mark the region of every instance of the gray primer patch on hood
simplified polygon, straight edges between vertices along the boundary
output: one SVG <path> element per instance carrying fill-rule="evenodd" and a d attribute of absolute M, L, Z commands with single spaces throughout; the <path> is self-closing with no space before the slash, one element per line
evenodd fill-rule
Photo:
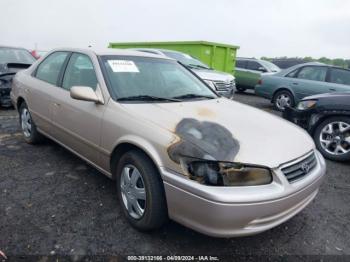
<path fill-rule="evenodd" d="M 202 122 L 195 119 L 185 118 L 180 121 L 176 126 L 175 133 L 180 139 L 168 147 L 168 153 L 171 159 L 177 163 L 181 161 L 178 159 L 182 156 L 192 157 L 201 159 L 225 161 L 233 161 L 240 148 L 239 143 L 232 135 L 232 133 L 225 127 L 216 123 L 205 121 Z"/>

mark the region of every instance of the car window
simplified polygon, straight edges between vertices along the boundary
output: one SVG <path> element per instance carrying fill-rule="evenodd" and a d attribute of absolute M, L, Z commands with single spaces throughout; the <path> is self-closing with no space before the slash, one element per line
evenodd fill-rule
<path fill-rule="evenodd" d="M 299 72 L 297 78 L 302 79 L 317 81 L 325 81 L 327 72 L 327 67 L 313 66 L 305 66 L 307 67 L 303 67 Z"/>
<path fill-rule="evenodd" d="M 68 54 L 67 52 L 56 52 L 51 54 L 41 62 L 36 71 L 35 77 L 39 79 L 54 85 L 57 85 L 59 73 L 60 73 L 62 66 L 67 58 Z"/>
<path fill-rule="evenodd" d="M 239 68 L 246 68 L 247 61 L 243 60 L 237 60 L 236 63 L 236 67 Z"/>
<path fill-rule="evenodd" d="M 87 55 L 75 53 L 71 56 L 64 75 L 62 86 L 65 90 L 70 90 L 72 86 L 87 86 L 92 88 L 95 90 L 98 82 L 94 68 L 91 59 Z"/>
<path fill-rule="evenodd" d="M 262 64 L 264 68 L 265 67 L 267 69 L 269 70 L 267 71 L 273 72 L 277 72 L 281 71 L 279 67 L 272 63 L 268 61 L 264 60 L 260 61 L 260 64 Z"/>
<path fill-rule="evenodd" d="M 329 77 L 329 82 L 334 83 L 348 85 L 350 85 L 350 71 L 334 68 L 332 68 L 331 70 L 330 79 Z"/>
<path fill-rule="evenodd" d="M 12 48 L 4 47 L 0 47 L 0 64 L 9 63 L 18 63 L 31 64 L 35 62 L 35 58 L 26 50 L 24 49 Z"/>
<path fill-rule="evenodd" d="M 259 68 L 263 66 L 259 63 L 255 61 L 248 61 L 247 68 L 247 69 L 252 70 L 256 70 L 257 72 Z"/>
<path fill-rule="evenodd" d="M 299 69 L 300 68 L 296 69 L 288 73 L 286 76 L 287 77 L 295 78 Z"/>

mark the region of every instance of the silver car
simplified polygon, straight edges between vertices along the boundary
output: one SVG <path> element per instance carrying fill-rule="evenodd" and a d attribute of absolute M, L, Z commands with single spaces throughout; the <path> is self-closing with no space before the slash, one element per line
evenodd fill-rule
<path fill-rule="evenodd" d="M 185 53 L 180 52 L 172 50 L 163 49 L 143 48 L 133 48 L 132 50 L 167 56 L 167 57 L 172 58 L 179 61 L 185 66 L 191 70 L 202 79 L 214 90 L 221 95 L 227 98 L 232 98 L 234 93 L 236 89 L 235 77 L 230 74 L 212 69 L 207 65 L 203 63 L 197 59 Z"/>
<path fill-rule="evenodd" d="M 173 59 L 135 51 L 115 50 L 99 51 L 75 49 L 58 49 L 49 53 L 26 70 L 19 72 L 14 78 L 11 98 L 19 113 L 24 139 L 29 143 L 38 143 L 43 136 L 50 138 L 74 153 L 115 181 L 121 208 L 130 224 L 140 230 L 151 230 L 162 226 L 169 218 L 200 232 L 213 236 L 226 237 L 249 235 L 265 231 L 282 223 L 297 214 L 315 198 L 325 172 L 325 162 L 307 133 L 297 126 L 271 114 L 225 98 L 219 97 L 190 71 Z"/>

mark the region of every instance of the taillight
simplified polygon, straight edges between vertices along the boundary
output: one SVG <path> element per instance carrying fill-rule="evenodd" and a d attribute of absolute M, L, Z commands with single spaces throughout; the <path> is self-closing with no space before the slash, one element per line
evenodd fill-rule
<path fill-rule="evenodd" d="M 30 52 L 32 56 L 36 59 L 39 59 L 40 57 L 37 52 L 36 50 L 33 50 Z"/>

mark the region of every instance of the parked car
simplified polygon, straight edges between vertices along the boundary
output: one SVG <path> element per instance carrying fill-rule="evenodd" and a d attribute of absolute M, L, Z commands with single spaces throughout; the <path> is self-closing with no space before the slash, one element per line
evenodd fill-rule
<path fill-rule="evenodd" d="M 287 107 L 283 115 L 283 117 L 299 125 L 307 130 L 313 138 L 319 151 L 328 159 L 339 161 L 346 161 L 350 160 L 350 92 L 345 93 L 332 93 L 310 96 L 303 99 L 299 103 L 296 108 Z"/>
<path fill-rule="evenodd" d="M 11 85 L 13 76 L 19 71 L 28 68 L 35 60 L 34 58 L 27 49 L 4 46 L 0 46 L 0 107 L 8 107 L 12 106 L 10 96 Z"/>
<path fill-rule="evenodd" d="M 325 162 L 307 132 L 293 124 L 268 113 L 234 101 L 219 97 L 192 72 L 175 60 L 162 56 L 127 50 L 111 49 L 97 52 L 90 49 L 59 49 L 51 52 L 28 69 L 15 75 L 11 97 L 19 112 L 21 126 L 24 138 L 29 143 L 38 143 L 42 136 L 49 137 L 80 157 L 109 177 L 116 180 L 117 193 L 122 211 L 131 225 L 140 230 L 151 230 L 163 225 L 168 217 L 200 232 L 213 236 L 227 237 L 255 234 L 279 225 L 299 212 L 315 198 L 325 172 Z"/>
<path fill-rule="evenodd" d="M 279 67 L 268 61 L 251 58 L 236 58 L 236 67 L 235 72 L 237 91 L 243 92 L 247 89 L 254 89 L 262 75 L 268 74 L 272 74 L 280 71 Z"/>
<path fill-rule="evenodd" d="M 195 58 L 187 54 L 180 52 L 172 50 L 163 49 L 143 48 L 131 48 L 134 50 L 155 54 L 162 55 L 172 58 L 180 62 L 195 73 L 202 79 L 214 90 L 221 95 L 228 98 L 232 98 L 234 93 L 236 89 L 235 79 L 233 75 L 223 72 L 217 71 L 212 69 L 207 65 Z"/>
<path fill-rule="evenodd" d="M 343 92 L 350 91 L 350 70 L 340 68 L 319 63 L 312 62 L 294 66 L 290 68 L 273 75 L 265 75 L 261 77 L 261 79 L 255 89 L 255 93 L 259 96 L 269 99 L 277 110 L 283 111 L 286 106 L 293 107 L 303 98 L 307 96 L 331 92 Z"/>

